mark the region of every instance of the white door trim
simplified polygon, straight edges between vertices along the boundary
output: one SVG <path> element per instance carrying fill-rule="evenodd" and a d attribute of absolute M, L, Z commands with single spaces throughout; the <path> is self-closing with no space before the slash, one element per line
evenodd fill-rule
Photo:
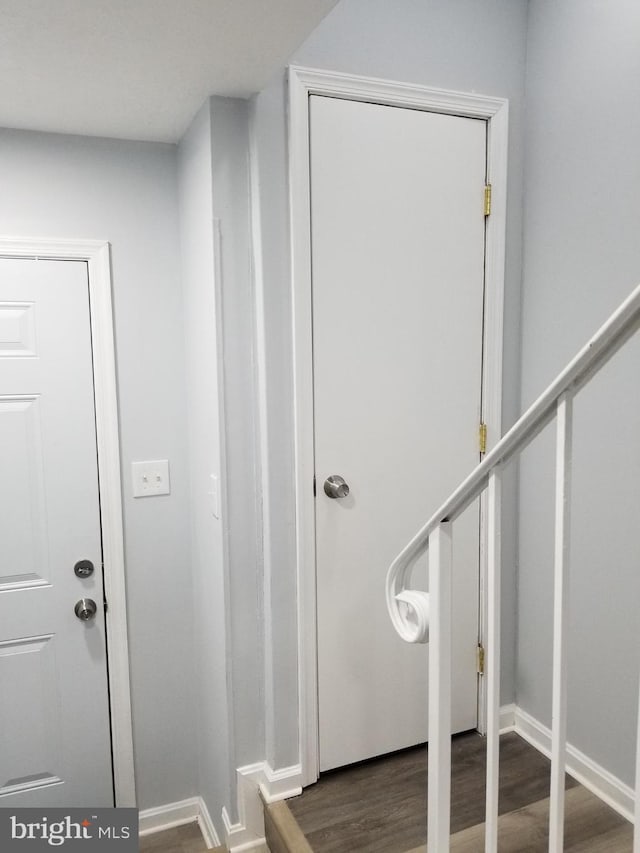
<path fill-rule="evenodd" d="M 135 788 L 127 630 L 118 418 L 109 243 L 103 241 L 42 239 L 0 237 L 0 256 L 47 259 L 87 261 L 88 268 L 97 444 L 101 524 L 104 567 L 104 589 L 109 611 L 105 615 L 108 652 L 108 674 L 111 718 L 111 735 L 116 806 L 135 807 Z"/>
<path fill-rule="evenodd" d="M 292 315 L 294 350 L 295 488 L 298 605 L 299 746 L 304 786 L 318 779 L 318 714 L 315 569 L 315 521 L 313 487 L 314 469 L 310 203 L 309 180 L 309 130 L 308 97 L 313 94 L 405 107 L 487 120 L 487 180 L 492 186 L 492 210 L 486 228 L 484 355 L 482 384 L 483 418 L 488 428 L 489 448 L 499 439 L 501 433 L 503 318 L 507 175 L 508 100 L 443 90 L 392 81 L 290 66 L 289 71 L 289 154 L 292 282 Z M 483 638 L 485 621 L 484 580 L 486 558 L 483 529 L 481 524 L 481 587 L 480 634 Z M 479 707 L 479 728 L 484 726 L 484 688 L 480 678 Z"/>

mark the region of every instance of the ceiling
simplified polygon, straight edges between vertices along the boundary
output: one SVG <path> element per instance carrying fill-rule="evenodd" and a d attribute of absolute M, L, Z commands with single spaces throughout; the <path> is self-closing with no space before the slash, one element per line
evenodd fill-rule
<path fill-rule="evenodd" d="M 246 98 L 262 88 L 335 4 L 338 0 L 0 0 L 0 126 L 54 132 L 171 142 L 178 141 L 208 94 Z"/>

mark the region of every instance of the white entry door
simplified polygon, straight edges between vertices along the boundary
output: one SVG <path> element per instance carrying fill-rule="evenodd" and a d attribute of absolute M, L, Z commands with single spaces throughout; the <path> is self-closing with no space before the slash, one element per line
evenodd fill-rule
<path fill-rule="evenodd" d="M 427 741 L 427 646 L 406 646 L 394 632 L 385 608 L 384 581 L 390 562 L 478 461 L 478 429 L 480 420 L 484 266 L 484 193 L 486 162 L 486 121 L 320 96 L 310 97 L 310 112 L 316 524 L 320 770 L 325 770 Z M 479 555 L 479 515 L 477 503 L 454 526 L 454 572 L 453 731 L 476 728 Z M 332 474 L 344 478 L 350 490 L 347 497 L 327 497 L 323 484 Z M 426 589 L 426 561 L 416 585 Z"/>
<path fill-rule="evenodd" d="M 113 800 L 97 464 L 87 264 L 83 262 L 0 258 L 0 807 L 113 806 Z M 76 615 L 75 604 L 83 599 L 95 602 L 96 614 L 86 621 Z M 89 577 L 78 576 L 73 569 L 81 561 L 90 561 L 95 569 Z"/>

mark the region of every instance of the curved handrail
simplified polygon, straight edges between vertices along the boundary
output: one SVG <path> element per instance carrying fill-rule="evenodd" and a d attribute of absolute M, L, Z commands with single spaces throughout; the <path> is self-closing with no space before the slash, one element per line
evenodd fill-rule
<path fill-rule="evenodd" d="M 432 516 L 394 560 L 389 569 L 386 580 L 386 601 L 391 620 L 400 637 L 410 643 L 428 643 L 429 609 L 429 594 L 422 591 L 407 589 L 412 569 L 417 559 L 427 551 L 430 535 L 441 522 L 455 520 L 485 488 L 492 471 L 525 448 L 554 416 L 558 399 L 569 389 L 575 392 L 590 380 L 640 327 L 640 285 L 638 285 L 566 367 Z"/>

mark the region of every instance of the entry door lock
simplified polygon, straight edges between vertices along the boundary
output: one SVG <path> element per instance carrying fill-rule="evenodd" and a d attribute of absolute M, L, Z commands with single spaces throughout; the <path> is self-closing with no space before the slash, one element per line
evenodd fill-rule
<path fill-rule="evenodd" d="M 74 569 L 74 573 L 79 577 L 84 579 L 90 577 L 94 571 L 94 567 L 93 563 L 89 560 L 80 560 L 75 564 Z"/>
<path fill-rule="evenodd" d="M 90 599 L 80 599 L 75 605 L 74 610 L 76 617 L 82 621 L 89 621 L 95 617 L 97 610 L 97 606 L 94 600 Z"/>

